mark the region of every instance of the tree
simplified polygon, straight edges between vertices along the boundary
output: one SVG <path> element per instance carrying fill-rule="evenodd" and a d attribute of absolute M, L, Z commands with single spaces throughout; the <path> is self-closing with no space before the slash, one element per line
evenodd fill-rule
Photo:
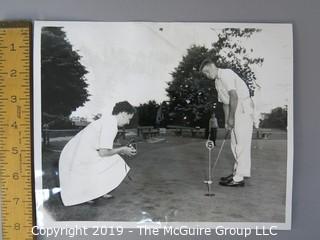
<path fill-rule="evenodd" d="M 151 100 L 146 103 L 142 104 L 140 104 L 137 108 L 137 112 L 138 122 L 140 126 L 155 126 L 156 124 L 156 119 L 157 113 L 159 106 L 154 100 Z"/>
<path fill-rule="evenodd" d="M 251 28 L 240 29 L 238 28 L 224 28 L 218 35 L 218 41 L 213 44 L 209 54 L 210 55 L 217 59 L 217 63 L 218 67 L 231 69 L 238 74 L 241 79 L 245 82 L 249 90 L 250 96 L 254 96 L 254 91 L 257 85 L 255 81 L 256 77 L 254 72 L 251 67 L 255 65 L 260 65 L 264 62 L 263 58 L 254 56 L 254 52 L 253 48 L 248 49 L 244 46 L 243 41 L 247 40 L 255 33 L 261 32 L 261 29 Z"/>
<path fill-rule="evenodd" d="M 86 69 L 80 62 L 81 57 L 68 40 L 65 33 L 61 27 L 42 27 L 41 46 L 41 58 L 42 100 L 42 112 L 47 114 L 59 116 L 61 118 L 68 116 L 78 107 L 83 105 L 88 99 L 89 95 L 87 89 L 88 85 L 85 76 L 88 73 Z M 44 117 L 43 121 L 48 121 L 50 120 Z"/>
<path fill-rule="evenodd" d="M 277 128 L 285 130 L 287 129 L 287 106 L 283 107 L 285 108 L 279 107 L 275 108 L 271 110 L 270 114 L 268 114 L 266 118 L 260 121 L 259 127 L 264 128 Z"/>
<path fill-rule="evenodd" d="M 210 115 L 215 108 L 215 104 L 217 101 L 217 93 L 215 89 L 214 82 L 206 77 L 198 71 L 201 63 L 209 53 L 208 49 L 202 46 L 193 46 L 187 50 L 187 54 L 183 56 L 182 60 L 171 74 L 173 80 L 169 82 L 166 91 L 169 98 L 169 118 L 168 123 L 186 126 L 196 126 L 207 127 Z"/>
<path fill-rule="evenodd" d="M 251 48 L 247 49 L 242 42 L 249 39 L 253 34 L 262 31 L 258 29 L 246 29 L 224 28 L 218 35 L 218 40 L 212 44 L 212 49 L 208 49 L 202 46 L 193 45 L 187 50 L 187 54 L 183 57 L 181 61 L 171 74 L 172 76 L 172 81 L 168 82 L 168 86 L 166 90 L 169 98 L 169 122 L 175 124 L 190 126 L 194 126 L 207 127 L 211 112 L 215 111 L 220 126 L 224 126 L 224 116 L 222 106 L 217 100 L 217 94 L 213 80 L 208 79 L 201 73 L 199 73 L 199 68 L 202 61 L 209 56 L 217 60 L 217 66 L 220 68 L 228 68 L 233 70 L 247 85 L 250 96 L 253 96 L 256 85 L 255 81 L 256 77 L 252 69 L 252 65 L 263 64 L 263 58 L 253 56 L 255 51 Z"/>
<path fill-rule="evenodd" d="M 170 102 L 166 101 L 163 101 L 160 105 L 157 111 L 156 118 L 156 126 L 159 127 L 166 127 L 169 121 L 169 106 Z"/>

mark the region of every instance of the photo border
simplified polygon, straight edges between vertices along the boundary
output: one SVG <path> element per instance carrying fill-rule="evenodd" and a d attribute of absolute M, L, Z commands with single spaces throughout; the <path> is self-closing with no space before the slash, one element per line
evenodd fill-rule
<path fill-rule="evenodd" d="M 163 222 L 159 223 L 155 222 L 150 223 L 148 222 L 139 223 L 135 222 L 91 221 L 58 221 L 48 222 L 42 222 L 40 218 L 49 217 L 49 215 L 43 207 L 38 198 L 35 199 L 37 208 L 36 206 L 37 225 L 44 228 L 59 227 L 63 228 L 70 227 L 94 227 L 117 226 L 121 226 L 125 228 L 138 228 L 142 226 L 147 226 L 161 228 L 170 226 L 175 227 L 187 226 L 191 228 L 196 227 L 202 227 L 215 228 L 219 226 L 238 228 L 255 228 L 262 229 L 276 226 L 278 230 L 291 230 L 292 218 L 292 198 L 293 176 L 294 143 L 293 141 L 294 131 L 293 104 L 294 78 L 293 65 L 294 61 L 293 57 L 294 53 L 293 44 L 293 27 L 291 23 L 242 23 L 226 22 L 222 23 L 212 22 L 183 22 L 131 21 L 126 22 L 111 22 L 114 23 L 157 23 L 179 24 L 183 23 L 194 24 L 207 24 L 219 28 L 225 28 L 229 27 L 236 28 L 244 28 L 248 27 L 253 28 L 264 28 L 271 27 L 275 25 L 282 26 L 291 33 L 291 42 L 287 43 L 291 45 L 292 63 L 289 67 L 292 81 L 292 88 L 289 94 L 288 99 L 287 157 L 286 196 L 285 219 L 285 223 L 239 222 Z M 86 24 L 107 23 L 109 22 L 89 21 L 34 21 L 33 56 L 33 74 L 34 78 L 33 81 L 34 137 L 34 152 L 35 192 L 41 194 L 42 189 L 42 148 L 41 125 L 41 28 L 47 26 L 58 27 L 67 24 Z"/>

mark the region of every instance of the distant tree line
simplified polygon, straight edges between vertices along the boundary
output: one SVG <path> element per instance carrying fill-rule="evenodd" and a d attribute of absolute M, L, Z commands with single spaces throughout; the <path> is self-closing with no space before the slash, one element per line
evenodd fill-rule
<path fill-rule="evenodd" d="M 171 81 L 167 83 L 166 91 L 168 100 L 161 103 L 151 100 L 149 102 L 140 104 L 137 108 L 138 112 L 130 126 L 139 125 L 164 127 L 169 124 L 180 125 L 194 127 L 207 127 L 210 116 L 215 111 L 220 126 L 224 126 L 224 116 L 222 106 L 217 100 L 217 93 L 215 88 L 214 81 L 206 78 L 199 70 L 200 63 L 207 57 L 211 56 L 218 59 L 218 67 L 231 69 L 240 76 L 247 85 L 249 93 L 253 97 L 255 88 L 255 76 L 251 66 L 263 63 L 263 58 L 254 56 L 252 48 L 248 49 L 242 45 L 241 41 L 248 39 L 255 33 L 260 32 L 260 29 L 250 28 L 243 29 L 233 28 L 225 28 L 217 33 L 218 40 L 212 44 L 212 49 L 201 46 L 194 45 L 187 49 L 186 53 L 171 74 Z M 68 40 L 66 34 L 61 27 L 43 27 L 41 41 L 41 68 L 42 90 L 42 103 L 43 123 L 49 124 L 56 127 L 71 127 L 71 123 L 68 118 L 72 112 L 89 100 L 88 85 L 85 77 L 88 72 L 81 62 L 81 57 Z M 275 124 L 270 122 L 264 122 L 260 124 Z"/>
<path fill-rule="evenodd" d="M 259 127 L 262 128 L 276 128 L 286 130 L 287 128 L 287 119 L 288 113 L 287 106 L 283 107 L 285 108 L 279 107 L 272 109 L 270 113 L 266 115 L 266 116 L 264 119 L 260 120 Z"/>
<path fill-rule="evenodd" d="M 224 126 L 224 116 L 222 106 L 217 100 L 217 93 L 214 82 L 199 72 L 199 68 L 202 61 L 207 57 L 211 57 L 217 60 L 217 67 L 232 69 L 245 83 L 248 87 L 249 96 L 254 96 L 254 92 L 257 85 L 255 81 L 256 77 L 251 66 L 263 64 L 264 58 L 254 56 L 254 51 L 252 48 L 248 49 L 243 46 L 242 42 L 250 38 L 253 34 L 262 31 L 254 28 L 237 29 L 239 28 L 224 28 L 218 35 L 218 40 L 212 44 L 212 49 L 207 49 L 206 47 L 194 45 L 188 49 L 186 54 L 172 73 L 172 81 L 168 82 L 167 93 L 169 103 L 167 109 L 167 122 L 186 126 L 196 127 L 194 126 L 208 127 L 208 123 L 211 113 L 215 112 L 220 126 Z"/>

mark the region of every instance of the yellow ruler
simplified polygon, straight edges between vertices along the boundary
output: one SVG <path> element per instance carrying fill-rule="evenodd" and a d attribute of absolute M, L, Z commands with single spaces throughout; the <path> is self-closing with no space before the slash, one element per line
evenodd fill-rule
<path fill-rule="evenodd" d="M 0 169 L 2 230 L 3 240 L 21 240 L 34 239 L 31 230 L 35 220 L 34 209 L 33 181 L 32 146 L 32 80 L 31 72 L 32 60 L 32 26 L 30 22 L 0 22 Z"/>

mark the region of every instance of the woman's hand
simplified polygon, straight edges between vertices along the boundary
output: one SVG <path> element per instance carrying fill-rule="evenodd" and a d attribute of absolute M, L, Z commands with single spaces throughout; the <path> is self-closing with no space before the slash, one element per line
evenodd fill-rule
<path fill-rule="evenodd" d="M 124 146 L 126 147 L 122 147 L 121 149 L 121 153 L 125 155 L 130 157 L 136 155 L 136 149 L 132 147 Z"/>
<path fill-rule="evenodd" d="M 136 155 L 137 152 L 135 148 L 134 147 L 124 146 L 125 147 L 121 147 L 112 149 L 97 149 L 98 153 L 100 157 L 108 157 L 117 154 L 122 154 L 130 157 Z"/>

